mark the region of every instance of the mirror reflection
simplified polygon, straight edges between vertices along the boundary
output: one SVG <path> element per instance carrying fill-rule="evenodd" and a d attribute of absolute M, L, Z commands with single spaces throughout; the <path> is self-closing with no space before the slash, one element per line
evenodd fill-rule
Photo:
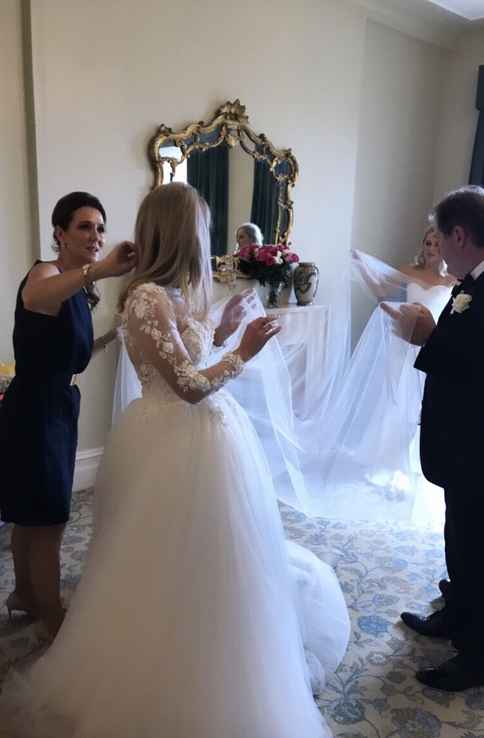
<path fill-rule="evenodd" d="M 255 134 L 249 126 L 245 108 L 237 100 L 226 104 L 217 110 L 212 121 L 207 124 L 200 122 L 191 124 L 178 133 L 162 124 L 150 143 L 149 154 L 155 176 L 154 187 L 172 181 L 185 181 L 195 187 L 209 204 L 212 215 L 212 255 L 221 256 L 236 251 L 245 224 L 254 224 L 258 229 L 258 238 L 264 243 L 287 243 L 293 219 L 293 205 L 290 194 L 298 173 L 297 163 L 290 149 L 276 149 L 264 134 Z"/>

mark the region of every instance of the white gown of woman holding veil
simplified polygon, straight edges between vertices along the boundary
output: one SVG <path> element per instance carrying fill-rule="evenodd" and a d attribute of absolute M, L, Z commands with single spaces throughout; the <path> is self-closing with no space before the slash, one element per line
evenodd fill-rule
<path fill-rule="evenodd" d="M 356 404 L 354 422 L 361 414 L 361 424 L 356 421 L 345 437 L 345 445 L 350 448 L 352 456 L 366 466 L 365 478 L 394 491 L 408 489 L 410 471 L 420 472 L 418 461 L 418 429 L 424 378 L 413 366 L 419 349 L 403 342 L 401 338 L 392 333 L 391 322 L 381 308 L 377 307 L 370 318 L 356 348 L 342 392 L 346 400 L 353 396 Z M 409 282 L 406 286 L 406 303 L 419 303 L 427 307 L 437 319 L 450 296 L 450 287 L 443 285 L 426 286 L 417 282 Z M 360 372 L 362 360 L 366 362 L 367 371 L 364 389 L 354 378 Z M 377 365 L 373 368 L 371 358 Z"/>
<path fill-rule="evenodd" d="M 336 399 L 326 414 L 326 428 L 332 429 L 326 435 L 326 449 L 311 469 L 315 481 L 318 477 L 322 491 L 319 513 L 343 518 L 400 523 L 441 528 L 443 512 L 442 493 L 423 479 L 419 458 L 419 421 L 425 376 L 413 367 L 419 350 L 394 332 L 393 321 L 380 305 L 388 301 L 398 310 L 404 303 L 420 303 L 431 311 L 436 321 L 449 298 L 455 279 L 447 275 L 435 233 L 429 228 L 424 237 L 421 250 L 415 264 L 395 269 L 367 254 L 353 252 L 352 275 L 378 303 L 371 315 L 352 354 Z"/>
<path fill-rule="evenodd" d="M 112 431 L 95 488 L 95 529 L 83 575 L 58 636 L 45 655 L 25 674 L 11 677 L 0 702 L 0 723 L 9 738 L 260 738 L 327 738 L 331 734 L 313 700 L 311 681 L 323 686 L 325 672 L 334 670 L 343 657 L 349 637 L 348 613 L 333 570 L 303 548 L 286 544 L 268 466 L 256 434 L 245 412 L 222 386 L 243 371 L 245 333 L 239 351 L 224 353 L 215 364 L 209 360 L 215 333 L 210 322 L 197 316 L 184 290 L 139 279 L 127 296 L 122 316 L 127 348 L 143 388 L 143 397 L 133 402 Z M 178 183 L 160 187 L 145 198 L 138 215 L 136 246 L 158 253 L 177 236 L 182 244 L 194 209 L 200 240 L 208 241 L 203 205 L 193 189 Z M 269 319 L 261 318 L 256 331 L 273 331 Z M 148 258 L 141 253 L 137 271 L 146 273 Z M 169 268 L 179 265 L 174 256 Z"/>

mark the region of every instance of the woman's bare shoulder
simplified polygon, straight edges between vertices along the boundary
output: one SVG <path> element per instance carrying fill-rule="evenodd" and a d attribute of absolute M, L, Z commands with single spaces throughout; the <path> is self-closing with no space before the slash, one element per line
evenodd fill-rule
<path fill-rule="evenodd" d="M 55 261 L 50 262 L 39 262 L 33 266 L 29 274 L 28 279 L 30 283 L 49 277 L 58 275 L 60 271 Z"/>
<path fill-rule="evenodd" d="M 399 271 L 410 276 L 416 275 L 419 271 L 414 265 L 410 264 L 403 264 L 398 267 Z"/>

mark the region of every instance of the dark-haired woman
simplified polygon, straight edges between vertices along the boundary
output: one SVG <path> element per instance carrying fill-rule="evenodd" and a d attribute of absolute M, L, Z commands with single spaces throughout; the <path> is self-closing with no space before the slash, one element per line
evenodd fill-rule
<path fill-rule="evenodd" d="M 18 291 L 13 338 L 17 374 L 6 392 L 0 416 L 0 439 L 2 450 L 2 482 L 0 490 L 0 508 L 2 521 L 13 523 L 11 545 L 14 564 L 15 588 L 6 601 L 9 617 L 14 610 L 27 612 L 41 620 L 49 637 L 54 637 L 61 624 L 64 614 L 60 594 L 60 546 L 65 525 L 69 517 L 76 448 L 80 395 L 78 388 L 72 384 L 73 376 L 85 370 L 93 352 L 93 334 L 91 309 L 99 300 L 93 285 L 98 280 L 127 273 L 136 263 L 132 244 L 125 242 L 117 246 L 104 258 L 98 259 L 104 245 L 106 214 L 101 202 L 89 193 L 73 192 L 60 199 L 51 215 L 58 258 L 49 262 L 37 261 L 21 283 Z"/>

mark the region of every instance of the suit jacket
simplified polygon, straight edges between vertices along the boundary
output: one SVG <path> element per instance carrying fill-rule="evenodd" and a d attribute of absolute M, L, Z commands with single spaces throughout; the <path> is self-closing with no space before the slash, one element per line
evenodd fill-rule
<path fill-rule="evenodd" d="M 462 285 L 454 288 L 452 297 L 440 316 L 436 328 L 417 356 L 415 367 L 427 374 L 422 405 L 420 453 L 423 472 L 428 480 L 443 487 L 452 485 L 465 479 L 469 482 L 484 474 L 484 273 L 474 281 L 468 277 Z M 453 301 L 458 294 L 471 295 L 471 301 L 463 312 L 452 311 Z"/>

